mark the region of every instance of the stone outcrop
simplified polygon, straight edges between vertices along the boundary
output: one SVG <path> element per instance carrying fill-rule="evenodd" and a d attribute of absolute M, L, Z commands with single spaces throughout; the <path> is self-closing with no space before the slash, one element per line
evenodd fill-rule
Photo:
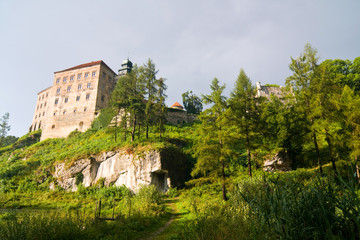
<path fill-rule="evenodd" d="M 284 151 L 280 151 L 274 156 L 270 159 L 265 161 L 263 169 L 266 171 L 274 171 L 278 170 L 283 171 L 288 171 L 292 170 L 291 164 L 292 166 L 292 161 L 288 153 Z"/>
<path fill-rule="evenodd" d="M 101 180 L 107 186 L 113 184 L 117 186 L 124 185 L 135 192 L 143 185 L 148 185 L 152 184 L 158 187 L 159 190 L 166 192 L 170 186 L 179 187 L 184 184 L 187 178 L 189 170 L 186 162 L 186 158 L 180 151 L 169 150 L 165 150 L 159 151 L 148 151 L 141 154 L 128 153 L 124 151 L 107 152 L 97 156 L 93 156 L 87 159 L 81 159 L 76 161 L 68 168 L 65 163 L 59 163 L 55 165 L 55 172 L 54 176 L 57 180 L 57 184 L 63 188 L 70 191 L 76 191 L 79 180 L 86 187 L 94 185 Z"/>

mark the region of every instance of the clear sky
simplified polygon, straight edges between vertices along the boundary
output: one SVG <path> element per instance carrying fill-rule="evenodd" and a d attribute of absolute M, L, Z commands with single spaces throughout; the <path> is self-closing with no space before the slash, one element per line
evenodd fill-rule
<path fill-rule="evenodd" d="M 321 60 L 330 59 L 353 59 L 360 56 L 360 0 L 354 0 L 186 0 L 126 0 L 63 0 L 59 1 L 43 0 L 0 0 L 0 97 L 0 118 L 5 112 L 10 112 L 11 135 L 22 136 L 27 132 L 32 120 L 38 92 L 50 86 L 53 80 L 54 72 L 91 61 L 102 60 L 116 72 L 120 67 L 121 62 L 128 57 L 134 63 L 142 66 L 149 58 L 153 59 L 159 71 L 158 77 L 167 78 L 167 104 L 171 105 L 176 101 L 182 103 L 181 94 L 188 90 L 192 90 L 197 94 L 208 94 L 211 80 L 216 77 L 227 86 L 226 93 L 230 92 L 242 67 L 255 85 L 258 80 L 263 84 L 270 83 L 284 85 L 286 77 L 290 75 L 288 68 L 290 57 L 298 57 L 307 41 L 318 50 Z"/>

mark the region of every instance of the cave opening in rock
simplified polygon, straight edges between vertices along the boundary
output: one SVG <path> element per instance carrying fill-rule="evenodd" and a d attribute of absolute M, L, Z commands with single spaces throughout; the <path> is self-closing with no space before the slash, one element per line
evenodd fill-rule
<path fill-rule="evenodd" d="M 168 190 L 167 181 L 167 172 L 161 171 L 157 172 L 152 172 L 151 175 L 151 184 L 156 186 L 157 187 L 159 191 L 166 192 Z"/>

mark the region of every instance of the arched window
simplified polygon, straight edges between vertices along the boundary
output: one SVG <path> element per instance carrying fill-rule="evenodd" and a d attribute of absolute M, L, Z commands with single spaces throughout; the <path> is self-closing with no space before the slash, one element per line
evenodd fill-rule
<path fill-rule="evenodd" d="M 56 128 L 55 127 L 55 125 L 52 125 L 52 129 Z"/>
<path fill-rule="evenodd" d="M 81 132 L 84 124 L 82 120 L 79 124 L 79 129 Z"/>

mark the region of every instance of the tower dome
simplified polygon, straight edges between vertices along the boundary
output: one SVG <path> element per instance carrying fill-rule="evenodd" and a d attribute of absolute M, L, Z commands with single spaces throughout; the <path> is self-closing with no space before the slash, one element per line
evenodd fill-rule
<path fill-rule="evenodd" d="M 122 61 L 121 65 L 121 69 L 118 70 L 118 75 L 121 76 L 131 72 L 133 64 L 129 59 L 130 58 L 128 58 L 123 61 Z"/>

